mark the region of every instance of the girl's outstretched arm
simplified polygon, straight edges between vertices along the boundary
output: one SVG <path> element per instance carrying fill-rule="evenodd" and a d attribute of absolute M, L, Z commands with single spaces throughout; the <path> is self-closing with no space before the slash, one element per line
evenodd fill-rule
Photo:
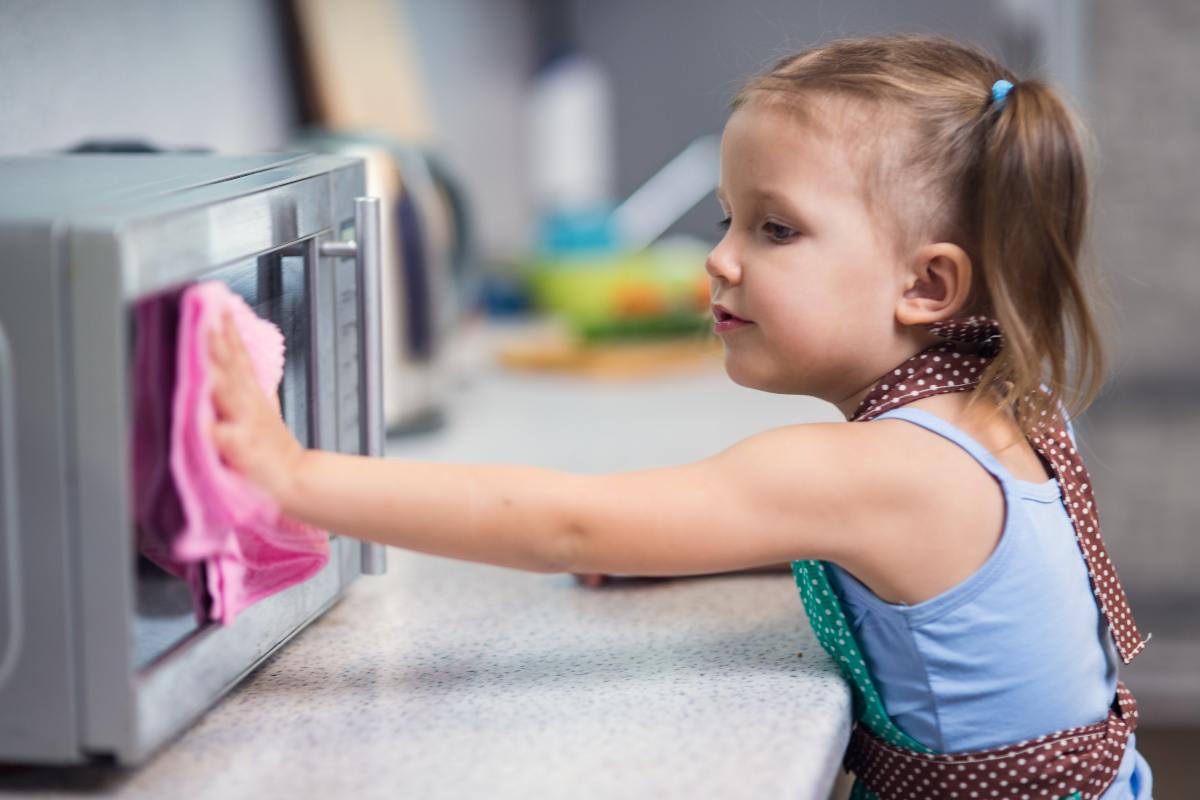
<path fill-rule="evenodd" d="M 861 461 L 871 427 L 843 424 L 798 425 L 758 434 L 710 458 L 681 466 L 590 476 L 526 466 L 433 463 L 363 457 L 301 448 L 281 419 L 277 408 L 253 381 L 253 369 L 231 322 L 210 338 L 218 418 L 212 436 L 223 457 L 234 468 L 275 497 L 286 515 L 354 537 L 433 554 L 543 572 L 597 572 L 654 575 L 693 574 L 748 568 L 802 558 L 837 558 L 866 543 L 852 531 L 871 529 L 876 503 L 864 502 L 863 486 L 876 471 Z"/>

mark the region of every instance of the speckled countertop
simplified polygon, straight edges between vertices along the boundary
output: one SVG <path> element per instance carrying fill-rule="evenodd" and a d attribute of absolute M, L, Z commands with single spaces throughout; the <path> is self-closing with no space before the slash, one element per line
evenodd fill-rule
<path fill-rule="evenodd" d="M 829 794 L 849 732 L 850 700 L 845 686 L 809 631 L 790 576 L 784 573 L 730 575 L 668 580 L 625 580 L 598 590 L 579 587 L 569 576 L 526 573 L 392 550 L 385 576 L 361 578 L 343 600 L 263 664 L 192 728 L 139 770 L 84 769 L 0 774 L 0 793 L 203 798 L 281 798 L 643 797 L 822 798 Z M 734 386 L 715 365 L 690 374 L 621 383 L 504 373 L 482 358 L 462 371 L 472 382 L 454 386 L 449 403 L 449 426 L 433 434 L 389 442 L 389 455 L 437 460 L 513 461 L 587 472 L 644 467 L 703 457 L 756 430 L 784 423 L 838 418 L 816 401 L 759 394 Z"/>

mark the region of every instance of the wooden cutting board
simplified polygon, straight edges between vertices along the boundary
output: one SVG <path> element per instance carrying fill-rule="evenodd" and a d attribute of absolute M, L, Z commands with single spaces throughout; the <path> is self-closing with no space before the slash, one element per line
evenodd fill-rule
<path fill-rule="evenodd" d="M 430 143 L 435 133 L 414 40 L 403 12 L 403 4 L 392 0 L 355 0 L 346 3 L 327 0 L 291 0 L 311 101 L 322 125 L 339 130 L 365 130 L 392 135 L 403 141 Z"/>
<path fill-rule="evenodd" d="M 715 337 L 593 343 L 584 343 L 561 331 L 552 331 L 511 339 L 498 345 L 494 352 L 499 363 L 511 369 L 563 373 L 618 379 L 646 377 L 683 372 L 711 371 L 720 368 L 722 361 L 722 345 Z"/>

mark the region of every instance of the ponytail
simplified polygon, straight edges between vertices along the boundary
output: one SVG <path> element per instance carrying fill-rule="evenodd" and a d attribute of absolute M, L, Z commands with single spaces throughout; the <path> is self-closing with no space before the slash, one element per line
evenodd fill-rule
<path fill-rule="evenodd" d="M 1103 381 L 1105 369 L 1103 350 L 1083 275 L 1080 252 L 1085 237 L 1089 191 L 1080 128 L 1069 110 L 1045 82 L 1032 81 L 1015 82 L 1003 103 L 988 106 L 978 173 L 979 185 L 974 212 L 988 314 L 999 321 L 1006 345 L 982 376 L 978 392 L 990 391 L 1001 404 L 1011 406 L 1022 429 L 1028 433 L 1044 413 L 1051 418 L 1061 402 L 1073 418 L 1093 401 Z M 1068 364 L 1067 352 L 1074 352 L 1075 362 Z M 1043 383 L 1048 391 L 1037 391 Z"/>

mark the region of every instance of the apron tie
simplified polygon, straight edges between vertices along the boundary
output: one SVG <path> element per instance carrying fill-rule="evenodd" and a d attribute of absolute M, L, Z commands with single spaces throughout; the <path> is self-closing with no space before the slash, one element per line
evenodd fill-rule
<path fill-rule="evenodd" d="M 1055 413 L 1037 422 L 1029 442 L 1051 467 L 1063 493 L 1064 502 L 1087 566 L 1090 581 L 1123 663 L 1128 664 L 1140 653 L 1148 640 L 1143 638 L 1135 623 L 1127 598 L 1101 536 L 1099 518 L 1089 474 L 1066 429 L 1061 414 Z M 913 356 L 879 380 L 863 399 L 851 420 L 866 421 L 894 408 L 925 397 L 973 389 L 987 365 L 1003 347 L 1003 336 L 997 321 L 983 316 L 973 316 L 922 326 L 951 341 L 936 344 Z M 977 353 L 958 353 L 954 342 L 978 343 Z"/>
<path fill-rule="evenodd" d="M 900 729 L 889 716 L 821 561 L 799 560 L 792 563 L 796 583 L 815 635 L 845 676 L 852 690 L 856 722 L 843 766 L 858 776 L 851 800 L 927 800 L 931 798 L 1012 798 L 1039 796 L 1093 800 L 1111 784 L 1137 721 L 1136 701 L 1121 681 L 1106 719 L 1085 727 L 1062 730 L 1034 739 L 985 750 L 938 755 Z M 1128 663 L 1146 646 L 1103 542 L 1090 477 L 1058 411 L 1041 417 L 1027 439 L 1055 475 L 1088 573 L 1091 587 L 1124 663 Z M 878 379 L 850 419 L 866 422 L 889 410 L 924 397 L 974 389 L 990 361 L 1003 350 L 1004 340 L 999 324 L 989 317 L 975 316 L 923 326 L 946 340 L 926 348 Z M 971 353 L 959 353 L 959 342 L 976 344 Z"/>

